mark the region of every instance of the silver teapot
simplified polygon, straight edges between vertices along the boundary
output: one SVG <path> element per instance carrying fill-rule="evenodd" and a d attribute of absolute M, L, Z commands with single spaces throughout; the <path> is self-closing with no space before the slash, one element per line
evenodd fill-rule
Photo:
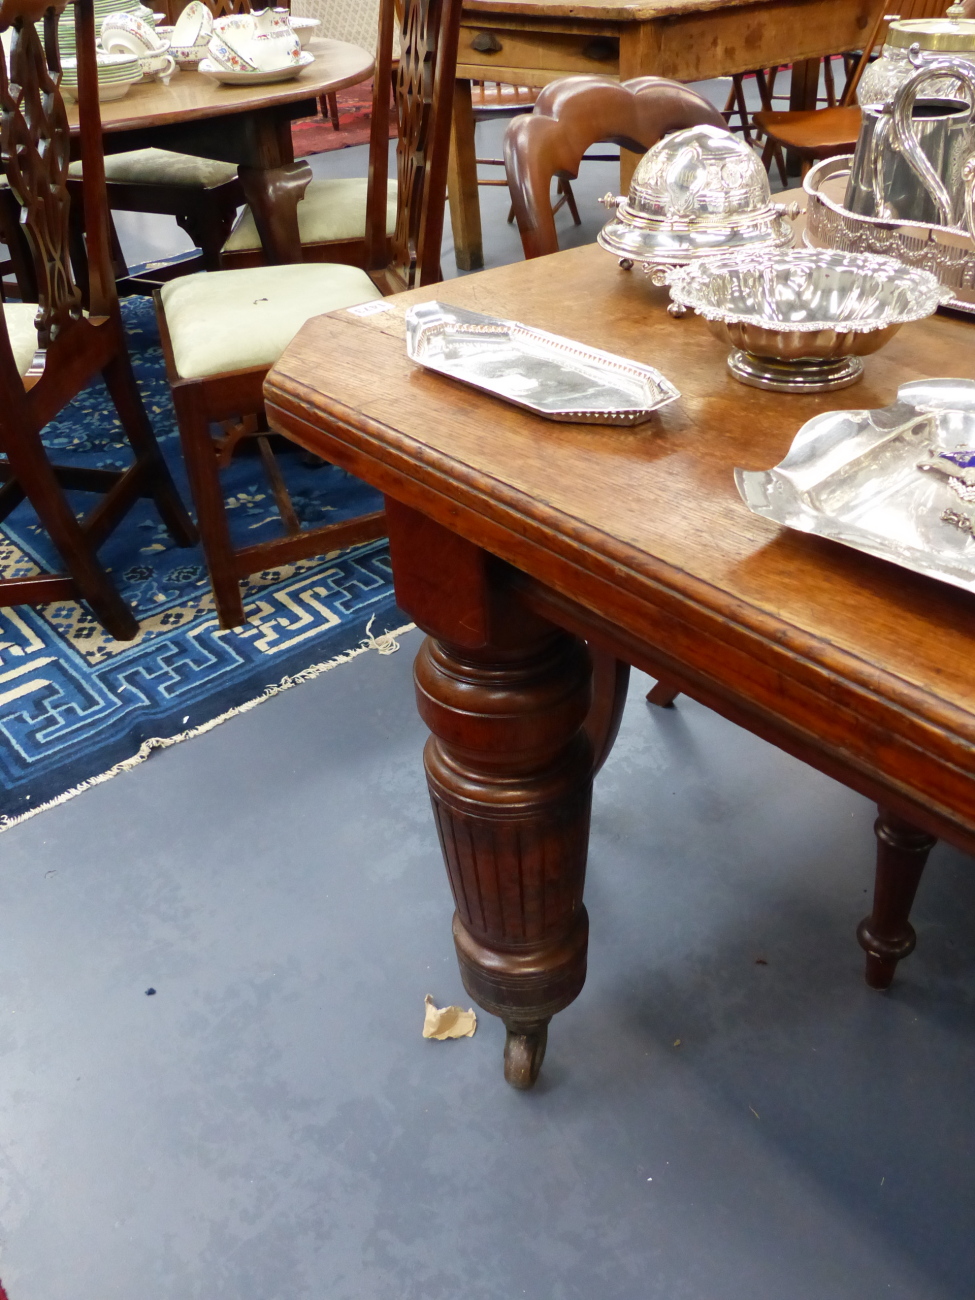
<path fill-rule="evenodd" d="M 975 172 L 975 68 L 968 60 L 945 58 L 925 62 L 902 84 L 890 103 L 863 106 L 861 130 L 852 164 L 845 200 L 846 209 L 859 215 L 899 221 L 916 221 L 975 232 L 972 191 Z M 935 83 L 942 93 L 948 78 L 959 86 L 960 97 L 925 98 L 921 92 Z"/>

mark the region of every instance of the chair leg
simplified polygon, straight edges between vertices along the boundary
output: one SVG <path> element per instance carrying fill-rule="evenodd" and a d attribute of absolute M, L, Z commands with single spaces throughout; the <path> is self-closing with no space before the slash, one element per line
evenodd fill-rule
<path fill-rule="evenodd" d="M 874 896 L 872 914 L 858 926 L 857 939 L 867 954 L 865 977 L 868 986 L 885 990 L 892 982 L 898 962 L 909 955 L 915 947 L 916 935 L 909 921 L 910 910 L 929 854 L 937 839 L 880 806 L 879 815 L 874 827 L 877 843 L 877 858 Z"/>
<path fill-rule="evenodd" d="M 114 638 L 125 641 L 133 639 L 139 632 L 138 622 L 99 561 L 63 493 L 38 436 L 27 433 L 6 449 L 11 471 L 28 498 L 77 586 L 80 596 L 88 603 L 98 620 Z"/>
<path fill-rule="evenodd" d="M 142 401 L 127 352 L 120 350 L 102 372 L 105 383 L 127 437 L 137 457 L 150 463 L 152 498 L 169 533 L 179 547 L 193 546 L 198 539 L 197 531 L 184 506 L 158 445 Z"/>
<path fill-rule="evenodd" d="M 174 386 L 173 393 L 182 447 L 199 526 L 201 540 L 221 627 L 232 628 L 244 623 L 245 615 L 217 463 L 208 422 L 199 391 L 193 384 Z"/>
<path fill-rule="evenodd" d="M 567 205 L 573 218 L 574 223 L 577 227 L 582 224 L 576 201 L 574 195 L 571 184 L 567 179 L 560 179 L 558 183 L 560 191 L 564 197 Z"/>

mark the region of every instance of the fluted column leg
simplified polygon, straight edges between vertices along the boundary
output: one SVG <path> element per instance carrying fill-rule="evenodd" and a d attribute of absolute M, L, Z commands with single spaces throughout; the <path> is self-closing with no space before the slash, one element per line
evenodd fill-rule
<path fill-rule="evenodd" d="M 472 999 L 506 1024 L 505 1077 L 516 1088 L 530 1088 L 534 1084 L 544 1053 L 549 1019 L 576 998 L 585 980 L 588 924 L 583 898 L 593 771 L 593 746 L 584 726 L 591 704 L 591 666 L 586 644 L 521 607 L 506 585 L 509 571 L 481 551 L 406 508 L 389 501 L 391 547 L 398 600 L 431 635 L 418 653 L 415 674 L 418 708 L 431 733 L 425 749 L 425 765 L 437 827 L 456 908 L 453 931 L 463 982 Z"/>
<path fill-rule="evenodd" d="M 885 990 L 892 982 L 898 962 L 909 955 L 915 947 L 916 934 L 909 920 L 910 911 L 929 854 L 937 839 L 880 806 L 874 828 L 877 839 L 877 861 L 872 914 L 858 926 L 857 939 L 867 954 L 865 977 L 869 986 Z"/>

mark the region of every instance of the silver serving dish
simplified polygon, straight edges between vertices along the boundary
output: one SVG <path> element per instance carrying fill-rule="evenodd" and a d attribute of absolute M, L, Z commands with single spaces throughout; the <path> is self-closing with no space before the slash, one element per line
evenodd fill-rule
<path fill-rule="evenodd" d="M 680 397 L 678 390 L 656 369 L 525 325 L 436 302 L 428 302 L 410 308 L 405 315 L 407 350 L 410 359 L 427 368 L 480 389 L 550 420 L 629 426 L 646 421 L 654 411 Z"/>
<path fill-rule="evenodd" d="M 786 213 L 796 214 L 799 210 L 771 203 L 768 175 L 753 149 L 726 130 L 705 124 L 667 135 L 646 153 L 633 175 L 628 198 L 607 196 L 601 202 L 617 209 L 597 237 L 598 243 L 629 266 L 641 260 L 652 270 L 680 265 L 724 251 L 786 246 L 792 242 L 792 229 Z"/>
<path fill-rule="evenodd" d="M 928 317 L 951 295 L 929 272 L 906 267 L 890 258 L 817 250 L 802 250 L 710 259 L 673 272 L 669 278 L 674 301 L 703 315 L 715 336 L 733 346 L 727 366 L 745 384 L 783 392 L 827 391 L 854 383 L 863 372 L 861 357 L 880 349 L 904 323 Z"/>
<path fill-rule="evenodd" d="M 913 381 L 898 388 L 896 405 L 880 410 L 834 411 L 815 416 L 800 428 L 785 459 L 769 472 L 734 471 L 739 492 L 751 511 L 794 529 L 822 536 L 975 593 L 975 468 L 975 382 L 961 378 Z"/>
<path fill-rule="evenodd" d="M 953 292 L 946 305 L 957 310 L 975 313 L 975 242 L 966 230 L 926 223 L 873 217 L 853 213 L 844 206 L 844 200 L 853 161 L 852 154 L 825 159 L 811 168 L 803 182 L 808 200 L 803 238 L 807 247 L 830 248 L 853 253 L 870 252 L 893 257 L 904 264 L 929 271 Z"/>

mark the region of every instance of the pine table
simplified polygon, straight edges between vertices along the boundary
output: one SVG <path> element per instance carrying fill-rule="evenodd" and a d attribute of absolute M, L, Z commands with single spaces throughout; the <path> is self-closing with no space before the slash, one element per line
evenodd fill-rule
<path fill-rule="evenodd" d="M 859 48 L 878 0 L 465 0 L 460 34 L 449 191 L 457 266 L 470 271 L 483 266 L 470 79 L 541 87 L 562 76 L 583 73 L 608 75 L 625 80 L 651 74 L 688 82 L 810 60 L 815 63 L 793 72 L 793 108 L 814 107 L 821 56 Z M 625 193 L 637 156 L 624 150 L 621 159 L 621 190 Z"/>

